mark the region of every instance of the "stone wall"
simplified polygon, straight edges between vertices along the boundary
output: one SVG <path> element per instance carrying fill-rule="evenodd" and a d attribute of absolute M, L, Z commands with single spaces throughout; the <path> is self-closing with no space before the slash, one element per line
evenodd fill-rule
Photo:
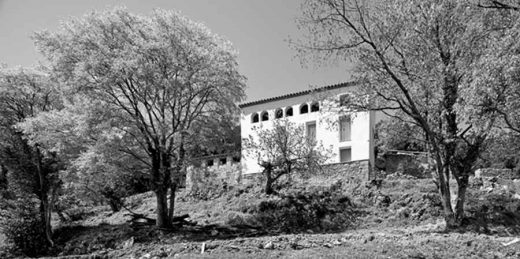
<path fill-rule="evenodd" d="M 198 190 L 217 185 L 222 186 L 226 186 L 247 185 L 255 183 L 262 185 L 264 181 L 262 173 L 250 174 L 242 174 L 240 163 L 231 162 L 223 165 L 203 166 L 205 165 L 193 166 L 188 168 L 186 178 L 186 188 L 188 192 L 195 192 Z M 321 172 L 309 172 L 303 175 L 295 174 L 284 177 L 292 181 L 299 181 L 311 185 L 327 185 L 338 181 L 351 183 L 356 182 L 360 183 L 369 180 L 370 174 L 369 160 L 361 160 L 342 163 L 323 165 Z"/>
<path fill-rule="evenodd" d="M 214 163 L 212 166 L 208 166 L 204 163 L 196 166 L 192 166 L 187 169 L 186 180 L 186 189 L 188 192 L 192 192 L 202 188 L 203 189 L 211 185 L 232 186 L 239 184 L 241 180 L 241 167 L 239 162 L 234 162 L 229 158 L 225 164 Z"/>
<path fill-rule="evenodd" d="M 376 165 L 377 172 L 374 178 L 384 178 L 388 175 L 397 173 L 405 175 L 409 175 L 418 178 L 431 178 L 431 171 L 430 167 L 426 153 L 420 152 L 396 151 L 389 151 L 379 156 L 376 160 Z"/>
<path fill-rule="evenodd" d="M 516 179 L 520 179 L 520 175 L 519 172 L 513 169 L 507 169 L 487 168 L 480 168 L 482 169 L 477 169 L 475 172 L 475 176 L 476 178 L 487 177 L 495 177 L 499 179 L 510 179 L 508 180 Z"/>
<path fill-rule="evenodd" d="M 336 177 L 352 179 L 358 179 L 364 181 L 369 180 L 370 176 L 370 169 L 369 160 L 360 160 L 358 161 L 354 161 L 341 163 L 329 164 L 323 166 L 323 175 L 330 177 Z"/>
<path fill-rule="evenodd" d="M 354 161 L 342 163 L 329 164 L 323 166 L 321 171 L 317 172 L 310 172 L 306 174 L 301 177 L 297 177 L 293 180 L 303 183 L 308 186 L 329 186 L 336 183 L 340 182 L 344 184 L 360 184 L 367 181 L 370 175 L 369 164 L 369 160 L 360 160 L 358 161 Z"/>

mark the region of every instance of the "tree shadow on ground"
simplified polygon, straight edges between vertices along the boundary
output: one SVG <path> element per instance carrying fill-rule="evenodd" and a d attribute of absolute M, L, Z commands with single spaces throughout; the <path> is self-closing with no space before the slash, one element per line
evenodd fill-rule
<path fill-rule="evenodd" d="M 474 232 L 482 234 L 490 234 L 502 236 L 520 235 L 520 211 L 511 211 L 501 206 L 498 206 L 486 212 L 482 212 L 470 213 L 470 215 L 464 219 L 462 227 L 456 230 L 459 232 Z"/>
<path fill-rule="evenodd" d="M 487 193 L 489 194 L 475 195 L 470 194 L 466 208 L 466 215 L 461 228 L 457 231 L 468 231 L 486 234 L 490 234 L 506 236 L 516 235 L 520 234 L 520 200 L 514 198 L 506 193 Z"/>
<path fill-rule="evenodd" d="M 307 223 L 303 224 L 298 224 L 298 222 L 294 222 L 285 224 L 278 224 L 258 226 L 244 225 L 216 225 L 218 224 L 195 226 L 185 226 L 179 229 L 172 230 L 172 234 L 181 234 L 180 239 L 188 242 L 195 241 L 199 242 L 211 240 L 223 240 L 249 237 L 276 236 L 286 234 L 314 234 L 337 233 L 342 232 L 346 230 L 355 228 L 355 223 L 356 219 L 363 216 L 365 212 L 361 210 L 351 210 L 349 215 L 348 222 L 344 219 L 339 222 L 328 222 L 324 223 L 328 226 L 309 226 Z M 269 222 L 277 217 L 270 217 Z M 259 218 L 265 215 L 254 215 Z M 294 224 L 292 228 L 290 224 Z M 303 225 L 307 227 L 302 227 Z"/>
<path fill-rule="evenodd" d="M 270 236 L 276 236 L 284 234 L 315 233 L 334 233 L 353 228 L 355 222 L 351 222 L 350 224 L 342 226 L 335 226 L 328 228 L 321 228 L 317 227 L 312 229 L 296 228 L 292 231 L 283 231 L 279 228 L 258 226 L 242 225 L 209 224 L 207 225 L 183 225 L 168 229 L 157 228 L 156 226 L 145 224 L 136 224 L 128 223 L 115 225 L 103 224 L 95 226 L 67 226 L 56 229 L 54 236 L 57 245 L 51 254 L 54 255 L 74 255 L 91 254 L 102 250 L 113 249 L 124 249 L 129 240 L 133 243 L 149 244 L 153 243 L 158 244 L 167 244 L 187 242 L 202 242 L 214 240 L 229 240 L 239 238 Z M 363 212 L 361 211 L 352 210 L 352 219 L 361 217 Z"/>

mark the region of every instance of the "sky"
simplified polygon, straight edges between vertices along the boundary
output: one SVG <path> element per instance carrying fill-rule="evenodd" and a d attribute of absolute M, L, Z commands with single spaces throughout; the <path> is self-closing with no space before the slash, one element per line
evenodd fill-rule
<path fill-rule="evenodd" d="M 61 22 L 84 14 L 94 10 L 101 10 L 118 6 L 126 6 L 130 12 L 146 15 L 156 8 L 176 10 L 191 19 L 203 23 L 213 32 L 231 41 L 239 53 L 238 59 L 240 72 L 247 77 L 246 102 L 306 90 L 310 88 L 340 83 L 350 80 L 349 66 L 345 64 L 336 64 L 324 67 L 320 67 L 310 64 L 303 68 L 294 50 L 289 47 L 288 38 L 297 39 L 303 37 L 297 28 L 295 20 L 300 14 L 303 0 L 111 0 L 0 0 L 0 63 L 5 63 L 9 66 L 31 66 L 45 60 L 36 50 L 30 37 L 34 32 L 46 29 L 51 31 L 56 30 Z"/>

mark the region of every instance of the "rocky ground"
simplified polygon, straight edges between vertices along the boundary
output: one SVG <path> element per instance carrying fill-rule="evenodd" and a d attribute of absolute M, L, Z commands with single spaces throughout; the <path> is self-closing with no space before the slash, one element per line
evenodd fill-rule
<path fill-rule="evenodd" d="M 434 223 L 411 227 L 354 230 L 331 234 L 298 234 L 271 236 L 249 237 L 243 237 L 228 239 L 211 238 L 201 241 L 175 242 L 171 240 L 165 239 L 157 243 L 139 243 L 131 238 L 126 241 L 121 248 L 105 250 L 84 257 L 64 257 L 68 258 L 233 258 L 276 258 L 280 257 L 289 258 L 520 258 L 520 239 L 513 237 L 479 234 L 474 232 L 456 233 L 446 233 L 442 231 L 443 227 L 442 221 Z"/>
<path fill-rule="evenodd" d="M 179 193 L 176 209 L 178 215 L 189 213 L 188 221 L 198 224 L 179 227 L 175 230 L 160 230 L 151 225 L 130 223 L 134 212 L 153 218 L 155 209 L 153 196 L 150 192 L 131 197 L 126 201 L 128 210 L 113 213 L 106 207 L 93 208 L 88 217 L 81 221 L 63 224 L 56 228 L 57 256 L 61 258 L 284 258 L 520 258 L 520 199 L 516 196 L 520 193 L 519 182 L 509 185 L 477 182 L 468 192 L 467 221 L 464 228 L 453 232 L 444 232 L 440 203 L 432 179 L 418 179 L 400 176 L 393 176 L 381 182 L 369 183 L 354 182 L 346 183 L 328 182 L 328 186 L 316 186 L 316 182 L 288 187 L 277 196 L 262 195 L 259 188 L 251 187 L 221 191 L 210 190 L 210 195 L 194 197 L 187 193 Z"/>

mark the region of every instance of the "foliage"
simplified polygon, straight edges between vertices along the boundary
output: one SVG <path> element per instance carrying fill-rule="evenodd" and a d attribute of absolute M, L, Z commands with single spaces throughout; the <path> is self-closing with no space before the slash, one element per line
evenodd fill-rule
<path fill-rule="evenodd" d="M 254 214 L 254 219 L 260 223 L 265 228 L 271 230 L 280 231 L 286 233 L 296 233 L 309 230 L 320 231 L 336 231 L 350 227 L 354 223 L 356 216 L 349 198 L 343 195 L 338 190 L 338 186 L 334 186 L 327 188 L 318 188 L 306 190 L 293 190 L 286 194 L 281 195 L 281 199 L 261 201 L 254 210 L 249 212 Z"/>
<path fill-rule="evenodd" d="M 218 198 L 225 194 L 230 190 L 232 186 L 228 185 L 227 181 L 230 180 L 225 178 L 219 178 L 217 174 L 225 173 L 226 174 L 230 173 L 234 175 L 238 169 L 236 167 L 232 167 L 230 172 L 216 172 L 207 167 L 203 168 L 192 168 L 193 172 L 190 180 L 191 182 L 191 187 L 188 196 L 193 198 L 196 200 L 209 200 Z M 217 169 L 220 170 L 226 170 L 224 169 Z"/>
<path fill-rule="evenodd" d="M 135 193 L 136 180 L 143 181 L 142 177 L 144 168 L 143 164 L 122 152 L 118 152 L 123 146 L 126 150 L 131 144 L 120 138 L 121 132 L 112 126 L 114 122 L 113 118 L 116 114 L 104 111 L 105 107 L 99 102 L 88 102 L 80 97 L 66 102 L 63 109 L 41 113 L 19 124 L 19 128 L 23 129 L 25 133 L 29 135 L 32 141 L 37 142 L 44 148 L 59 155 L 66 162 L 67 167 L 59 176 L 65 183 L 63 190 L 64 195 L 72 194 L 86 201 L 95 202 L 101 197 L 110 204 L 114 212 L 122 208 L 122 198 Z"/>
<path fill-rule="evenodd" d="M 20 199 L 13 202 L 16 209 L 10 211 L 8 216 L 2 218 L 2 232 L 7 238 L 8 242 L 14 245 L 14 247 L 27 256 L 32 257 L 44 255 L 48 252 L 50 248 L 46 238 L 45 228 L 41 227 L 46 224 L 40 216 L 37 210 L 38 206 L 36 202 L 29 199 Z"/>
<path fill-rule="evenodd" d="M 93 204 L 88 202 L 82 195 L 74 195 L 75 192 L 73 190 L 69 190 L 60 196 L 56 202 L 55 206 L 55 210 L 61 222 L 72 222 L 86 219 L 89 216 L 91 216 L 93 206 L 98 205 L 95 203 Z"/>
<path fill-rule="evenodd" d="M 193 146 L 204 141 L 205 133 L 216 132 L 208 128 L 229 119 L 237 109 L 235 103 L 243 97 L 244 77 L 239 74 L 236 59 L 237 55 L 230 43 L 213 34 L 203 25 L 192 21 L 175 12 L 156 10 L 149 16 L 138 16 L 120 8 L 109 11 L 92 13 L 65 23 L 55 32 L 39 32 L 34 37 L 37 47 L 49 59 L 53 74 L 64 87 L 63 91 L 69 100 L 78 95 L 89 102 L 98 101 L 107 112 L 113 115 L 110 125 L 120 144 L 114 152 L 123 152 L 146 168 L 157 197 L 157 224 L 162 227 L 169 226 L 173 213 L 173 199 L 169 206 L 166 197 L 169 189 L 173 197 L 178 182 L 185 175 L 186 157 L 187 151 Z"/>
<path fill-rule="evenodd" d="M 500 132 L 500 135 L 511 131 L 520 134 L 520 90 L 520 46 L 518 38 L 520 38 L 518 18 L 520 15 L 519 9 L 499 8 L 496 5 L 495 8 L 491 8 L 488 15 L 483 19 L 488 19 L 494 30 L 490 31 L 489 36 L 491 39 L 482 57 L 472 67 L 473 71 L 470 88 L 468 89 L 472 94 L 468 95 L 466 108 L 471 110 L 480 111 L 491 112 L 500 119 L 497 127 L 505 130 Z M 507 3 L 511 6 L 511 1 L 490 1 L 496 3 Z M 512 5 L 518 6 L 518 2 Z"/>
<path fill-rule="evenodd" d="M 380 153 L 381 152 L 392 150 L 419 151 L 426 151 L 424 136 L 421 135 L 421 129 L 411 124 L 395 118 L 391 118 L 386 120 L 383 120 L 377 123 L 375 131 L 376 133 L 375 140 L 376 138 L 376 147 Z"/>
<path fill-rule="evenodd" d="M 401 0 L 370 2 L 363 2 L 355 0 L 307 0 L 304 6 L 304 13 L 300 23 L 307 34 L 310 43 L 297 45 L 304 57 L 310 56 L 322 61 L 350 59 L 356 62 L 356 75 L 363 96 L 370 96 L 370 102 L 355 104 L 361 108 L 381 110 L 396 110 L 406 115 L 405 120 L 422 130 L 436 166 L 436 178 L 442 198 L 448 228 L 461 224 L 464 213 L 464 199 L 469 176 L 497 120 L 497 111 L 486 106 L 467 105 L 476 97 L 481 96 L 474 86 L 475 69 L 492 49 L 495 34 L 500 33 L 500 24 L 506 22 L 518 25 L 518 15 L 503 15 L 497 11 L 480 8 L 469 1 L 405 1 Z M 456 181 L 456 192 L 452 192 L 449 181 L 452 176 Z M 452 196 L 456 202 L 451 206 Z"/>
<path fill-rule="evenodd" d="M 268 129 L 256 128 L 257 136 L 249 136 L 249 139 L 244 139 L 243 147 L 249 155 L 257 159 L 259 165 L 264 168 L 263 173 L 266 179 L 265 192 L 270 195 L 273 191 L 272 185 L 283 175 L 288 175 L 295 172 L 301 173 L 318 170 L 323 162 L 327 160 L 331 152 L 324 149 L 322 145 L 311 139 L 306 136 L 305 129 L 303 125 L 297 125 L 286 120 L 275 120 L 272 129 Z"/>
<path fill-rule="evenodd" d="M 29 141 L 18 127 L 19 124 L 41 112 L 62 106 L 51 81 L 43 68 L 38 69 L 20 68 L 15 69 L 3 68 L 0 72 L 0 163 L 2 170 L 7 169 L 7 173 L 3 172 L 8 177 L 7 186 L 9 192 L 20 198 L 36 197 L 39 201 L 39 216 L 31 222 L 20 222 L 20 224 L 36 224 L 41 223 L 40 228 L 44 230 L 48 244 L 52 246 L 52 236 L 51 219 L 53 204 L 61 183 L 58 177 L 58 173 L 62 168 L 62 163 L 54 152 L 47 152 L 40 147 L 39 143 Z"/>
<path fill-rule="evenodd" d="M 481 166 L 484 167 L 499 168 L 516 169 L 517 173 L 520 173 L 520 140 L 517 134 L 510 132 L 509 134 L 505 133 L 501 135 L 497 135 L 492 137 L 491 142 L 486 148 L 481 157 Z"/>
<path fill-rule="evenodd" d="M 520 9 L 520 2 L 516 0 L 485 0 L 483 1 L 481 0 L 477 2 L 477 6 L 484 8 L 493 9 L 497 9 L 512 10 L 519 11 Z"/>

